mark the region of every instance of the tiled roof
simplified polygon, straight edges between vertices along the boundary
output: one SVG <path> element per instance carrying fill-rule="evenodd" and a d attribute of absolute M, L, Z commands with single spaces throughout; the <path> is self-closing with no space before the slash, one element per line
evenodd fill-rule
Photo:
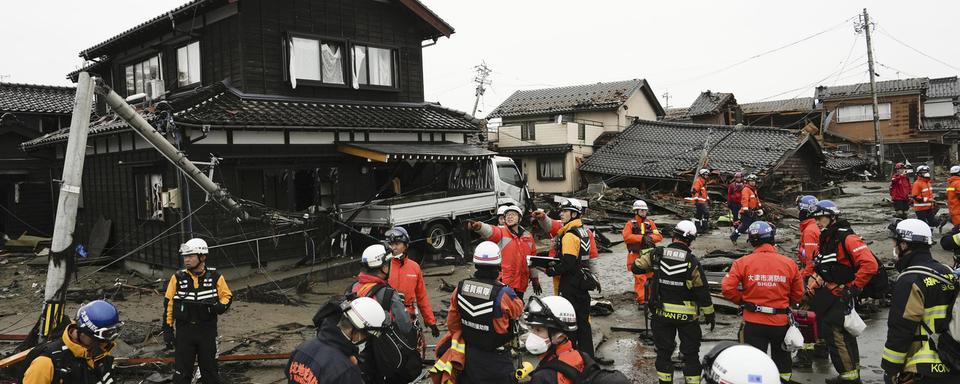
<path fill-rule="evenodd" d="M 553 145 L 533 145 L 513 147 L 502 147 L 498 149 L 498 153 L 505 156 L 533 155 L 552 154 L 558 154 L 570 152 L 572 149 L 572 144 L 555 144 Z"/>
<path fill-rule="evenodd" d="M 927 98 L 955 98 L 960 97 L 960 84 L 957 77 L 953 76 L 954 77 L 937 78 L 929 80 L 929 87 L 926 94 Z"/>
<path fill-rule="evenodd" d="M 823 167 L 825 170 L 836 173 L 840 173 L 855 170 L 856 168 L 868 166 L 872 164 L 870 160 L 857 157 L 842 157 L 830 155 L 827 159 L 826 163 Z"/>
<path fill-rule="evenodd" d="M 762 174 L 766 173 L 810 140 L 808 135 L 802 132 L 769 127 L 739 127 L 669 122 L 638 121 L 588 158 L 580 168 L 581 171 L 630 177 L 665 179 L 679 179 L 680 175 L 692 172 L 696 167 L 709 132 L 709 168 L 725 173 L 731 173 L 745 170 Z"/>
<path fill-rule="evenodd" d="M 749 103 L 739 104 L 744 114 L 776 113 L 793 112 L 808 112 L 814 109 L 815 105 L 814 97 L 805 97 L 803 98 L 797 98 L 781 100 L 777 100 Z"/>
<path fill-rule="evenodd" d="M 889 94 L 900 94 L 921 93 L 928 88 L 929 82 L 929 78 L 911 78 L 909 79 L 889 80 L 876 82 L 876 90 L 878 95 Z M 829 99 L 856 98 L 870 97 L 870 83 L 853 84 L 836 86 L 821 86 L 816 89 L 816 98 L 820 100 Z"/>
<path fill-rule="evenodd" d="M 72 87 L 9 83 L 0 83 L 0 112 L 16 112 L 49 113 L 68 114 L 72 113 L 76 90 Z"/>
<path fill-rule="evenodd" d="M 688 110 L 688 116 L 697 116 L 718 113 L 720 108 L 729 101 L 733 100 L 733 93 L 726 93 L 712 92 L 708 90 L 700 94 L 698 98 L 692 103 Z"/>
<path fill-rule="evenodd" d="M 495 109 L 487 118 L 556 114 L 579 111 L 602 110 L 610 110 L 618 108 L 637 90 L 646 86 L 646 81 L 642 79 L 633 80 L 541 89 L 516 91 Z"/>
<path fill-rule="evenodd" d="M 481 129 L 479 121 L 461 112 L 428 103 L 384 103 L 282 98 L 256 95 L 244 95 L 220 82 L 171 101 L 176 123 L 189 126 L 208 126 L 213 129 L 254 129 L 289 128 L 325 130 L 339 129 L 395 131 L 426 131 L 477 132 Z M 91 124 L 90 135 L 104 134 L 126 128 L 127 124 L 115 116 L 107 116 Z M 69 129 L 62 129 L 23 144 L 24 149 L 67 139 Z M 144 112 L 144 116 L 149 122 L 154 116 Z"/>
<path fill-rule="evenodd" d="M 666 110 L 666 113 L 661 120 L 665 121 L 690 121 L 689 108 L 671 108 Z"/>
<path fill-rule="evenodd" d="M 943 117 L 930 117 L 924 118 L 921 130 L 924 131 L 937 131 L 960 130 L 960 119 L 955 116 L 945 116 Z"/>

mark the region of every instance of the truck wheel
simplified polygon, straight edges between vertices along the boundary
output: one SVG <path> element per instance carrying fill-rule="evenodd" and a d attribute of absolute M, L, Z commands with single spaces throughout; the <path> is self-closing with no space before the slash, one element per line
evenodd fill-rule
<path fill-rule="evenodd" d="M 425 244 L 427 249 L 433 253 L 439 253 L 445 250 L 452 243 L 453 239 L 450 228 L 444 223 L 437 222 L 429 225 L 425 232 Z"/>

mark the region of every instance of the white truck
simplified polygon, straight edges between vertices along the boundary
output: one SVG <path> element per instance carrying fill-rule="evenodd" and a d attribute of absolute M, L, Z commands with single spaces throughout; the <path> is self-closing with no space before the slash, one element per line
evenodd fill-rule
<path fill-rule="evenodd" d="M 455 250 L 462 256 L 464 247 L 455 239 L 454 232 L 465 219 L 485 220 L 489 222 L 499 205 L 510 203 L 526 208 L 530 198 L 522 174 L 512 159 L 506 157 L 494 156 L 489 159 L 467 163 L 452 164 L 445 169 L 446 185 L 433 191 L 407 195 L 402 194 L 393 197 L 341 204 L 338 207 L 341 220 L 356 228 L 363 234 L 377 237 L 393 226 L 402 226 L 407 229 L 417 249 L 433 254 Z"/>

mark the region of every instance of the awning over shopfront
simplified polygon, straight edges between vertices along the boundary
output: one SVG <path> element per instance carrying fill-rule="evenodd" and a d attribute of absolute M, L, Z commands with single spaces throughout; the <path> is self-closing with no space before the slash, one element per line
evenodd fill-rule
<path fill-rule="evenodd" d="M 469 144 L 447 143 L 432 144 L 428 143 L 351 143 L 347 144 L 341 144 L 337 147 L 339 152 L 356 156 L 383 163 L 398 161 L 416 160 L 425 161 L 461 161 L 476 160 L 493 157 L 495 153 L 478 146 Z"/>

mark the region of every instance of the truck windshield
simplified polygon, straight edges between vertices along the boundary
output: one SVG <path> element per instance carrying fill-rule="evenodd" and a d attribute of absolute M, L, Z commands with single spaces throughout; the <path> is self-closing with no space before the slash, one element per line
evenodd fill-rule
<path fill-rule="evenodd" d="M 521 187 L 522 185 L 521 177 L 519 173 L 514 165 L 510 163 L 497 163 L 499 177 L 502 181 L 514 186 Z"/>
<path fill-rule="evenodd" d="M 490 175 L 491 169 L 490 162 L 476 161 L 471 162 L 457 163 L 449 173 L 448 184 L 449 190 L 453 191 L 460 190 L 465 190 L 488 191 L 493 190 L 492 176 Z"/>

